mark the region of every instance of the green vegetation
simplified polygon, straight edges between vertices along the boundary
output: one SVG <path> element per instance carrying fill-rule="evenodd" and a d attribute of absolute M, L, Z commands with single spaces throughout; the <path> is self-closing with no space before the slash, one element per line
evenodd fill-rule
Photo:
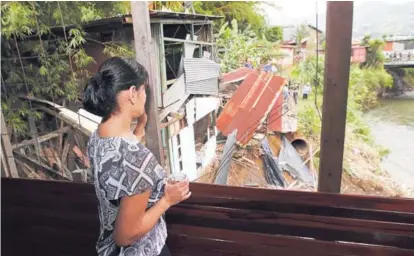
<path fill-rule="evenodd" d="M 385 45 L 385 41 L 380 39 L 373 39 L 372 40 L 370 36 L 365 36 L 362 41 L 362 45 L 365 46 L 367 50 L 366 61 L 363 65 L 364 67 L 373 68 L 382 68 L 385 60 L 385 57 L 383 53 L 383 49 Z"/>
<path fill-rule="evenodd" d="M 249 27 L 256 35 L 262 34 L 266 27 L 262 8 L 264 6 L 272 8 L 277 8 L 273 3 L 264 1 L 194 1 L 192 2 L 195 13 L 219 16 L 224 16 L 224 19 L 215 22 L 218 31 L 225 23 L 230 27 L 235 19 L 237 21 L 239 29 L 244 30 Z M 184 1 L 152 1 L 154 9 L 167 9 L 172 11 L 183 12 L 184 10 Z"/>
<path fill-rule="evenodd" d="M 404 83 L 408 86 L 413 88 L 414 86 L 414 68 L 406 68 L 402 70 L 404 71 L 403 79 Z"/>
<path fill-rule="evenodd" d="M 282 40 L 283 38 L 283 32 L 282 28 L 278 26 L 273 26 L 275 27 L 271 27 L 267 29 L 266 29 L 265 33 L 265 37 L 268 41 L 273 42 L 277 42 Z"/>
<path fill-rule="evenodd" d="M 380 167 L 379 166 L 381 158 L 388 154 L 388 150 L 376 145 L 370 133 L 370 128 L 363 118 L 364 112 L 376 106 L 378 92 L 384 88 L 392 86 L 393 81 L 391 76 L 382 68 L 361 68 L 357 66 L 351 66 L 348 96 L 345 145 L 344 158 L 344 170 L 352 177 L 362 178 L 369 174 L 379 174 Z M 318 80 L 315 84 L 316 62 L 315 58 L 310 58 L 295 67 L 292 72 L 292 78 L 297 79 L 302 84 L 306 83 L 314 85 L 312 93 L 307 101 L 299 100 L 298 110 L 299 130 L 314 144 L 316 148 L 319 148 L 321 129 L 321 120 L 318 113 L 317 108 L 321 111 L 322 107 L 323 91 L 323 86 L 314 87 L 317 84 L 322 85 L 323 77 L 323 59 L 320 59 L 318 67 L 319 72 L 318 76 Z M 319 161 L 318 153 L 315 157 L 315 164 L 318 165 Z M 317 105 L 315 105 L 315 96 L 317 100 Z"/>
<path fill-rule="evenodd" d="M 274 58 L 279 54 L 278 51 L 277 44 L 270 42 L 265 39 L 259 39 L 249 26 L 243 30 L 239 29 L 237 20 L 233 20 L 231 27 L 226 24 L 222 26 L 219 32 L 219 37 L 217 41 L 217 46 L 221 53 L 219 55 L 222 71 L 227 72 L 241 67 L 248 58 L 252 60 L 255 66 L 259 66 L 261 60 Z"/>
<path fill-rule="evenodd" d="M 21 135 L 28 131 L 27 123 L 23 119 L 32 114 L 37 119 L 41 118 L 41 114 L 30 107 L 30 103 L 17 101 L 17 95 L 29 95 L 56 102 L 63 105 L 69 101 L 76 101 L 85 78 L 88 74 L 86 70 L 87 65 L 94 61 L 92 57 L 88 56 L 83 48 L 88 39 L 86 34 L 82 29 L 81 24 L 87 22 L 126 13 L 130 11 L 130 3 L 125 1 L 121 2 L 84 2 L 80 1 L 64 2 L 45 2 L 35 1 L 15 2 L 1 2 L 1 25 L 2 43 L 1 50 L 2 64 L 1 68 L 2 90 L 2 108 L 7 124 L 12 126 L 15 135 Z M 60 38 L 50 32 L 53 27 L 65 27 L 69 25 L 73 25 L 70 30 L 66 32 L 62 29 Z M 120 51 L 119 47 L 112 46 L 105 50 L 109 52 L 114 49 Z"/>
<path fill-rule="evenodd" d="M 261 29 L 265 27 L 265 21 L 264 17 L 260 12 L 259 6 L 260 2 L 252 1 L 195 1 L 193 3 L 196 13 L 206 14 L 211 15 L 224 16 L 224 20 L 220 21 L 231 25 L 233 20 L 237 20 L 239 27 L 244 30 L 249 26 L 257 34 Z M 219 24 L 222 25 L 223 23 Z"/>

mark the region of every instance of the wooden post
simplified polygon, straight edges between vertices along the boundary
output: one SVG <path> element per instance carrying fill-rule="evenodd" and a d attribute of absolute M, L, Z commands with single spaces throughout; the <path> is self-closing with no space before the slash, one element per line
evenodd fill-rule
<path fill-rule="evenodd" d="M 5 177 L 9 177 L 18 178 L 19 177 L 15 161 L 13 154 L 12 147 L 10 140 L 5 122 L 2 111 L 0 111 L 1 125 L 1 165 L 2 173 L 4 173 Z"/>
<path fill-rule="evenodd" d="M 340 193 L 343 164 L 344 140 L 345 132 L 346 114 L 349 78 L 352 37 L 353 5 L 353 1 L 327 1 L 326 49 L 324 79 L 323 112 L 321 138 L 320 162 L 318 191 L 323 192 Z"/>
<path fill-rule="evenodd" d="M 148 1 L 131 1 L 132 17 L 133 22 L 134 40 L 136 56 L 136 60 L 145 67 L 148 72 L 150 87 L 147 93 L 147 108 L 148 122 L 146 128 L 146 144 L 148 148 L 154 155 L 162 166 L 164 166 L 164 157 L 159 122 L 159 115 L 157 105 L 157 100 L 155 92 L 156 81 L 155 76 L 160 75 L 155 72 L 155 66 L 154 61 L 157 61 L 153 55 L 150 25 L 150 21 L 148 5 Z"/>

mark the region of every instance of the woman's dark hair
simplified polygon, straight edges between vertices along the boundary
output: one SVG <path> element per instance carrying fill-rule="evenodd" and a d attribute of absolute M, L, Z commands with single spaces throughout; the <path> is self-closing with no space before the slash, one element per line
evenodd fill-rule
<path fill-rule="evenodd" d="M 120 91 L 127 90 L 132 86 L 137 86 L 137 90 L 142 85 L 147 85 L 148 78 L 148 74 L 144 67 L 134 60 L 125 58 L 113 57 L 104 61 L 95 75 L 90 78 L 84 90 L 84 99 L 83 103 L 85 110 L 99 116 L 103 117 L 102 121 L 106 121 L 110 116 L 110 114 L 117 108 L 116 96 Z"/>

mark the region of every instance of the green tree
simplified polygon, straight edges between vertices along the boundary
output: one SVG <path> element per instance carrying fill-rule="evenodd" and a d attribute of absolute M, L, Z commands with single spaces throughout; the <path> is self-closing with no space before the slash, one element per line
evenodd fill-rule
<path fill-rule="evenodd" d="M 219 56 L 222 69 L 223 72 L 227 72 L 238 68 L 249 58 L 253 61 L 255 66 L 258 67 L 263 59 L 271 59 L 280 55 L 277 45 L 264 39 L 260 39 L 249 27 L 243 30 L 239 29 L 237 20 L 232 20 L 232 27 L 224 23 L 219 32 L 219 37 L 217 41 L 217 45 L 220 52 Z"/>
<path fill-rule="evenodd" d="M 211 15 L 224 16 L 224 20 L 218 22 L 224 22 L 231 26 L 233 19 L 237 20 L 239 28 L 243 30 L 250 26 L 253 31 L 257 34 L 261 33 L 265 25 L 265 21 L 264 17 L 260 12 L 260 2 L 254 1 L 196 1 L 192 3 L 196 12 L 197 13 Z M 224 23 L 221 23 L 220 26 Z"/>
<path fill-rule="evenodd" d="M 281 27 L 277 26 L 272 26 L 274 27 L 267 28 L 265 32 L 265 36 L 268 41 L 273 42 L 277 42 L 283 39 L 283 31 Z"/>
<path fill-rule="evenodd" d="M 366 60 L 364 64 L 363 65 L 364 67 L 377 68 L 382 68 L 385 60 L 385 55 L 384 57 L 383 50 L 385 45 L 385 41 L 382 39 L 373 39 L 372 40 L 370 36 L 365 36 L 362 41 L 362 45 L 366 47 L 367 54 L 366 55 Z"/>
<path fill-rule="evenodd" d="M 82 48 L 87 39 L 87 35 L 82 29 L 81 24 L 94 20 L 113 16 L 129 12 L 129 2 L 84 2 L 78 1 L 56 2 L 26 1 L 22 2 L 10 1 L 1 3 L 1 29 L 2 45 L 1 49 L 2 63 L 1 69 L 2 99 L 1 103 L 7 124 L 11 126 L 17 135 L 27 131 L 27 123 L 23 120 L 30 114 L 40 119 L 41 114 L 32 109 L 30 103 L 18 101 L 18 95 L 28 95 L 54 101 L 59 104 L 76 100 L 87 73 L 85 67 L 94 60 Z M 62 32 L 63 36 L 56 36 L 51 33 L 51 27 L 61 26 L 66 27 L 72 25 L 68 31 Z"/>
<path fill-rule="evenodd" d="M 323 85 L 324 71 L 324 59 L 323 57 L 319 57 L 318 61 L 313 55 L 312 57 L 308 58 L 304 61 L 302 61 L 295 65 L 291 73 L 292 77 L 298 80 L 303 84 L 318 85 Z"/>

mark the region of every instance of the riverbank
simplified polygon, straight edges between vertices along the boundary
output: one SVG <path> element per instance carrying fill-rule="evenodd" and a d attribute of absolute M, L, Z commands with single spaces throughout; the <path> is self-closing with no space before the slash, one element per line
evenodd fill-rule
<path fill-rule="evenodd" d="M 414 93 L 411 92 L 401 97 L 380 100 L 380 106 L 366 113 L 363 117 L 369 125 L 376 143 L 385 147 L 389 150 L 389 154 L 384 158 L 380 165 L 393 179 L 401 187 L 408 192 L 409 196 L 414 196 L 414 158 L 412 157 L 414 150 L 414 121 Z"/>
<path fill-rule="evenodd" d="M 357 83 L 355 82 L 357 78 L 355 74 L 351 79 L 347 111 L 347 117 L 343 168 L 342 193 L 372 195 L 398 197 L 413 197 L 413 191 L 396 179 L 394 173 L 388 171 L 382 162 L 391 153 L 386 145 L 378 142 L 374 132 L 375 125 L 371 126 L 365 118 L 364 110 L 369 109 L 369 105 L 374 110 L 381 102 L 364 88 L 366 78 Z M 315 92 L 311 96 L 308 100 L 300 100 L 298 107 L 299 129 L 312 144 L 312 148 L 320 149 L 320 133 L 321 123 L 315 103 Z M 321 112 L 322 91 L 316 94 L 319 109 Z M 318 171 L 319 168 L 319 154 L 315 154 L 315 166 Z M 357 91 L 365 91 L 366 93 L 364 97 Z M 355 88 L 356 84 L 360 87 Z M 380 136 L 389 136 L 389 134 Z"/>

